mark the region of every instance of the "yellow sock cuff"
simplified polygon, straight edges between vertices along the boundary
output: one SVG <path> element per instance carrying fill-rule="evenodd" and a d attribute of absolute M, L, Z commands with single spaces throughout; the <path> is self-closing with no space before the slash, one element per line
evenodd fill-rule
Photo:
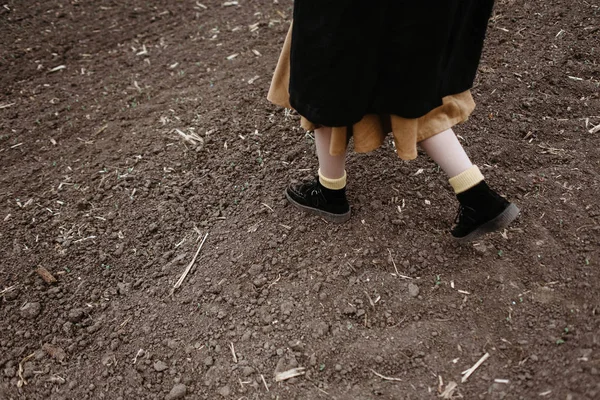
<path fill-rule="evenodd" d="M 343 189 L 346 185 L 347 178 L 346 171 L 344 171 L 344 175 L 340 178 L 333 179 L 325 177 L 321 172 L 319 168 L 318 176 L 319 174 L 319 180 L 322 186 L 328 189 L 334 190 L 338 190 Z"/>
<path fill-rule="evenodd" d="M 453 188 L 456 194 L 462 193 L 475 186 L 484 180 L 484 176 L 476 165 L 473 165 L 472 167 L 463 172 L 456 176 L 449 179 L 449 183 Z"/>

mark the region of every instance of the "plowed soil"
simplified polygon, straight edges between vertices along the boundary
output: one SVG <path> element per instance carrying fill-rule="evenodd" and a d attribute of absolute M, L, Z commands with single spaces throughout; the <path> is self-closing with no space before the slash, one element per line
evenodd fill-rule
<path fill-rule="evenodd" d="M 435 399 L 446 389 L 451 399 L 599 399 L 600 391 L 600 128 L 600 7 L 595 1 L 497 1 L 473 95 L 479 105 L 469 122 L 456 129 L 467 150 L 494 187 L 521 206 L 523 216 L 509 229 L 468 246 L 457 246 L 448 234 L 458 206 L 442 172 L 424 155 L 409 163 L 397 159 L 390 140 L 373 154 L 348 156 L 349 194 L 354 216 L 348 223 L 335 226 L 287 206 L 283 192 L 287 183 L 315 175 L 314 139 L 300 129 L 298 116 L 272 106 L 264 98 L 291 19 L 292 1 L 258 1 L 77 0 L 5 1 L 0 7 L 0 399 Z M 171 290 L 209 234 L 181 288 Z M 299 367 L 302 375 L 276 383 L 275 374 Z M 488 354 L 466 381 L 461 373 Z M 57 280 L 48 284 L 37 271 L 42 266 Z"/>

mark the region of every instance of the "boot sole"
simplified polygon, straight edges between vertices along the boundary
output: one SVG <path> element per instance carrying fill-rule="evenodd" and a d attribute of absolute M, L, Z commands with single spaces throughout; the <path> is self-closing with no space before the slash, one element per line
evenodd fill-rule
<path fill-rule="evenodd" d="M 464 237 L 456 238 L 454 239 L 460 244 L 466 244 L 479 238 L 486 234 L 505 228 L 519 216 L 520 210 L 517 206 L 511 203 L 502 213 L 495 218 L 483 224 Z"/>
<path fill-rule="evenodd" d="M 343 214 L 337 214 L 331 213 L 315 208 L 303 205 L 298 203 L 292 199 L 286 190 L 285 194 L 288 201 L 294 206 L 299 209 L 311 214 L 317 215 L 323 218 L 328 221 L 335 223 L 343 223 L 349 220 L 351 216 L 351 210 Z"/>

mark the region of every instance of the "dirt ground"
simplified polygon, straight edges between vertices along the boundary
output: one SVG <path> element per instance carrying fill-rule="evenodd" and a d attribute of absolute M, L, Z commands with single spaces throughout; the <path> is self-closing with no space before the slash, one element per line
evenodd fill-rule
<path fill-rule="evenodd" d="M 399 161 L 390 142 L 371 155 L 350 154 L 348 169 L 353 218 L 339 227 L 302 214 L 287 205 L 282 192 L 289 181 L 304 179 L 315 173 L 314 141 L 298 127 L 298 116 L 272 106 L 265 99 L 271 75 L 291 19 L 291 0 L 214 1 L 68 0 L 27 1 L 5 0 L 0 5 L 0 399 L 434 399 L 446 388 L 455 399 L 600 399 L 600 128 L 600 9 L 597 1 L 497 1 L 474 93 L 478 107 L 468 123 L 456 129 L 467 149 L 492 184 L 522 207 L 522 217 L 511 229 L 462 248 L 448 236 L 458 206 L 443 174 L 426 156 L 411 162 Z M 192 259 L 206 233 L 208 237 L 183 285 L 171 295 L 173 286 Z M 303 367 L 304 375 L 276 383 L 275 373 Z M 461 374 L 486 354 L 490 355 L 464 383 Z M 35 270 L 44 266 L 58 281 L 47 284 Z"/>

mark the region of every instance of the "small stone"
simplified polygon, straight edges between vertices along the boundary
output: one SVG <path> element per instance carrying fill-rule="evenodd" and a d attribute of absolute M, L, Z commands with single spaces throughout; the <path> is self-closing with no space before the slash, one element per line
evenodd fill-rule
<path fill-rule="evenodd" d="M 13 367 L 8 367 L 4 369 L 4 373 L 5 377 L 10 378 L 14 377 L 16 374 L 16 369 Z"/>
<path fill-rule="evenodd" d="M 342 366 L 340 364 L 336 364 L 335 366 L 335 370 L 338 371 L 338 372 L 342 370 Z"/>
<path fill-rule="evenodd" d="M 343 311 L 343 314 L 348 315 L 352 315 L 356 313 L 356 307 L 353 306 L 353 305 L 349 305 L 345 307 Z"/>
<path fill-rule="evenodd" d="M 410 296 L 414 298 L 418 296 L 420 291 L 419 287 L 416 284 L 410 283 L 408 285 L 408 291 Z"/>
<path fill-rule="evenodd" d="M 64 333 L 68 336 L 71 336 L 73 333 L 74 326 L 72 322 L 67 321 L 62 325 L 62 329 Z"/>
<path fill-rule="evenodd" d="M 124 245 L 123 243 L 119 243 L 116 247 L 116 249 L 113 254 L 118 257 L 122 255 L 124 251 Z"/>
<path fill-rule="evenodd" d="M 262 266 L 258 265 L 255 264 L 250 267 L 248 271 L 248 274 L 252 276 L 257 276 L 262 270 L 263 269 Z"/>
<path fill-rule="evenodd" d="M 37 350 L 36 352 L 35 350 L 34 357 L 36 361 L 39 361 L 46 357 L 46 352 L 43 350 Z M 0 363 L 1 365 L 1 361 Z"/>
<path fill-rule="evenodd" d="M 207 356 L 204 361 L 205 366 L 211 367 L 214 363 L 214 361 L 213 357 L 209 356 Z"/>
<path fill-rule="evenodd" d="M 92 334 L 98 331 L 101 327 L 102 326 L 100 322 L 98 322 L 86 328 L 86 331 L 91 334 Z"/>
<path fill-rule="evenodd" d="M 321 337 L 325 335 L 329 332 L 330 328 L 330 327 L 327 322 L 323 321 L 321 321 L 315 326 L 314 331 L 317 337 Z"/>
<path fill-rule="evenodd" d="M 255 371 L 252 367 L 248 366 L 247 366 L 242 369 L 242 375 L 245 377 L 247 377 L 253 374 Z"/>
<path fill-rule="evenodd" d="M 124 295 L 129 291 L 130 285 L 130 284 L 129 284 L 121 282 L 117 283 L 117 290 L 120 295 Z"/>
<path fill-rule="evenodd" d="M 275 374 L 276 375 L 285 371 L 289 368 L 288 367 L 287 361 L 285 357 L 281 357 L 278 362 L 277 364 L 274 372 Z"/>
<path fill-rule="evenodd" d="M 218 390 L 218 392 L 221 396 L 226 397 L 230 396 L 231 392 L 229 386 L 224 386 Z"/>
<path fill-rule="evenodd" d="M 266 325 L 270 325 L 273 321 L 273 315 L 270 314 L 266 311 L 265 311 L 262 316 L 262 322 Z"/>
<path fill-rule="evenodd" d="M 33 302 L 31 303 L 26 303 L 20 310 L 21 316 L 28 319 L 32 319 L 36 317 L 40 314 L 42 307 L 40 303 L 38 302 Z"/>
<path fill-rule="evenodd" d="M 23 370 L 22 374 L 23 378 L 28 379 L 33 377 L 34 375 L 34 368 L 32 363 L 30 362 L 26 362 L 23 366 Z"/>
<path fill-rule="evenodd" d="M 375 362 L 379 364 L 383 362 L 384 361 L 383 358 L 384 357 L 378 356 L 375 357 Z"/>
<path fill-rule="evenodd" d="M 165 400 L 174 400 L 183 398 L 186 394 L 187 393 L 187 389 L 186 385 L 179 383 L 174 386 L 169 393 L 165 398 Z"/>
<path fill-rule="evenodd" d="M 101 363 L 105 366 L 110 366 L 115 364 L 116 363 L 116 359 L 114 354 L 112 353 L 108 353 L 101 357 Z"/>
<path fill-rule="evenodd" d="M 15 289 L 10 291 L 9 291 L 3 295 L 3 298 L 7 301 L 12 301 L 17 299 L 19 295 L 19 289 Z"/>
<path fill-rule="evenodd" d="M 253 281 L 253 283 L 257 288 L 263 287 L 262 286 L 267 283 L 267 278 L 265 277 L 261 277 L 256 279 Z"/>
<path fill-rule="evenodd" d="M 85 314 L 83 310 L 81 309 L 73 309 L 68 313 L 68 318 L 70 322 L 75 323 L 79 322 L 84 318 Z"/>
<path fill-rule="evenodd" d="M 473 249 L 478 252 L 484 254 L 482 253 L 486 253 L 488 249 L 485 244 L 481 243 L 473 245 Z"/>
<path fill-rule="evenodd" d="M 301 341 L 297 340 L 291 340 L 288 345 L 291 350 L 296 351 L 298 352 L 303 350 L 304 346 L 304 345 Z"/>
<path fill-rule="evenodd" d="M 160 372 L 164 371 L 169 368 L 168 367 L 166 363 L 162 361 L 159 360 L 154 363 L 153 366 L 155 370 L 155 371 Z"/>
<path fill-rule="evenodd" d="M 42 347 L 43 350 L 51 357 L 62 363 L 65 359 L 66 357 L 66 353 L 61 347 L 55 346 L 49 343 L 45 343 Z"/>
<path fill-rule="evenodd" d="M 120 344 L 119 339 L 116 339 L 116 338 L 112 340 L 110 346 L 111 350 L 116 351 L 118 348 Z"/>
<path fill-rule="evenodd" d="M 285 315 L 289 315 L 292 313 L 294 305 L 292 302 L 285 302 L 281 304 L 280 309 L 282 314 Z"/>

